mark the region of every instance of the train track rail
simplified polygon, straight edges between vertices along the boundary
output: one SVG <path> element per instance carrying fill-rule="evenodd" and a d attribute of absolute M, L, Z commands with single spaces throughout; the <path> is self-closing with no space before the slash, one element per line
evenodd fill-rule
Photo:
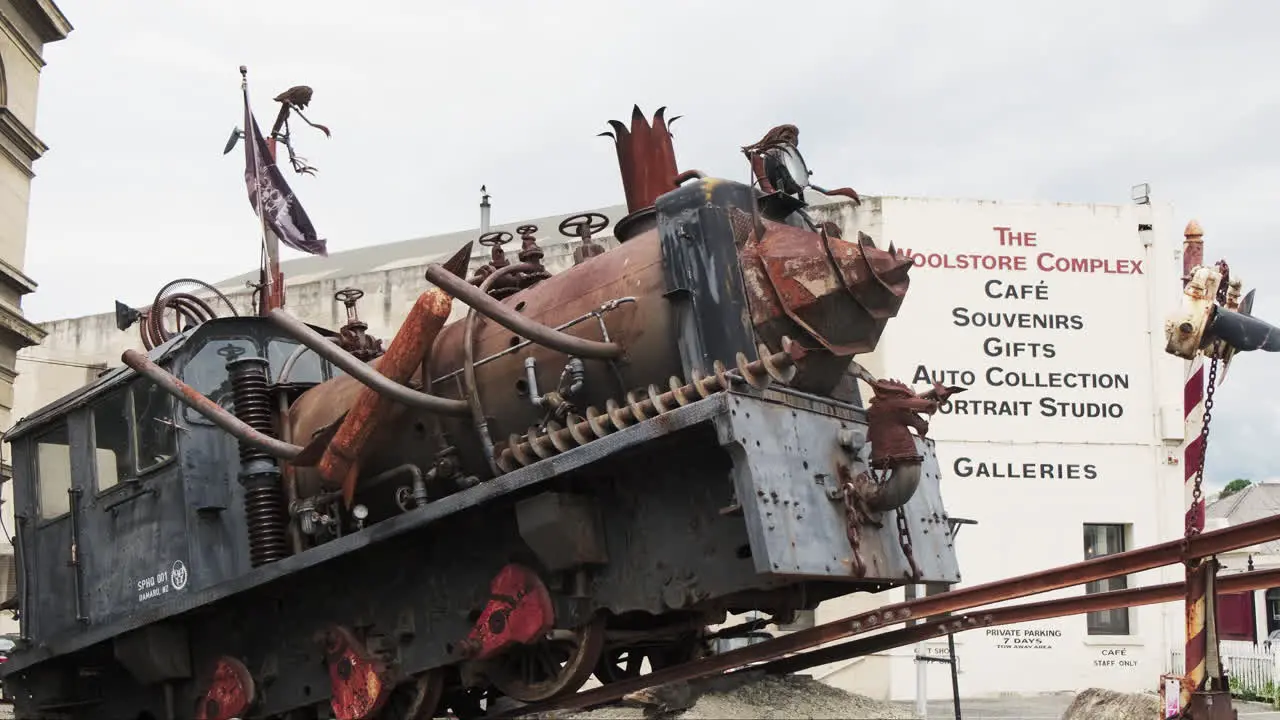
<path fill-rule="evenodd" d="M 635 691 L 676 682 L 693 681 L 744 671 L 780 674 L 882 651 L 963 630 L 1177 600 L 1186 594 L 1183 582 L 987 609 L 948 617 L 952 613 L 1206 557 L 1280 538 L 1280 515 L 1232 527 L 1050 569 L 893 604 L 741 648 L 542 702 L 508 708 L 489 714 L 486 718 L 511 718 L 554 711 L 578 710 L 612 703 Z M 1280 570 L 1265 570 L 1226 576 L 1217 581 L 1223 592 L 1272 587 L 1280 580 Z M 924 621 L 918 625 L 832 646 L 853 636 L 875 631 L 910 620 Z"/>

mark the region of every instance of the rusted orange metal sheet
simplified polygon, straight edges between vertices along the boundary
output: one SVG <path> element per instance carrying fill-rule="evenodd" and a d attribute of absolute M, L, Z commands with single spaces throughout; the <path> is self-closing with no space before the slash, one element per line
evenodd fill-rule
<path fill-rule="evenodd" d="M 318 470 L 329 484 L 341 484 L 344 501 L 349 507 L 353 499 L 362 458 L 369 443 L 383 426 L 395 403 L 369 388 L 364 388 L 342 422 L 320 461 Z M 383 356 L 378 361 L 378 371 L 395 382 L 406 383 L 423 365 L 424 359 L 450 314 L 452 298 L 441 290 L 433 289 L 422 294 L 411 309 L 400 329 Z"/>

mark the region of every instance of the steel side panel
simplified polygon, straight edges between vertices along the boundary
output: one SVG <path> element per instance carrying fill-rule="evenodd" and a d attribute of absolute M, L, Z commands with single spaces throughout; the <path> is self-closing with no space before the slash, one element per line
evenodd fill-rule
<path fill-rule="evenodd" d="M 913 555 L 922 574 L 921 582 L 957 583 L 961 580 L 959 566 L 949 522 L 940 491 L 941 474 L 933 441 L 916 437 L 917 453 L 924 458 L 919 488 L 904 507 Z M 876 568 L 869 565 L 868 574 L 899 582 L 910 581 L 910 567 L 899 540 L 895 513 L 886 513 L 877 519 L 882 525 L 880 529 L 864 528 L 863 543 L 870 550 L 878 544 L 878 557 L 885 558 L 887 565 L 877 572 Z M 869 459 L 870 445 L 863 452 L 863 460 Z"/>
<path fill-rule="evenodd" d="M 134 629 L 205 606 L 228 597 L 281 579 L 297 571 L 318 565 L 388 539 L 423 528 L 441 519 L 499 497 L 527 488 L 653 439 L 706 422 L 728 411 L 728 397 L 721 393 L 619 431 L 586 445 L 546 459 L 377 524 L 304 552 L 253 570 L 239 577 L 203 589 L 189 588 L 149 607 L 143 606 L 119 620 L 93 625 L 79 632 L 63 632 L 40 638 L 42 644 L 13 654 L 0 668 L 0 678 L 56 656 L 77 651 Z M 187 570 L 197 577 L 204 574 L 200 568 L 191 567 Z"/>
<path fill-rule="evenodd" d="M 855 476 L 865 470 L 870 446 L 863 446 L 855 460 L 838 445 L 839 431 L 847 428 L 865 439 L 865 424 L 741 395 L 733 395 L 729 401 L 731 412 L 718 420 L 721 441 L 734 459 L 734 484 L 745 521 L 757 572 L 795 577 L 903 582 L 910 578 L 909 565 L 899 543 L 895 513 L 885 513 L 875 519 L 882 527 L 862 526 L 858 553 L 867 574 L 855 577 L 843 501 L 831 497 L 838 487 L 837 461 L 849 466 Z M 920 486 L 905 507 L 913 553 L 922 574 L 921 582 L 959 582 L 958 566 L 939 489 L 940 476 L 932 442 L 917 439 L 917 445 L 925 459 Z"/>

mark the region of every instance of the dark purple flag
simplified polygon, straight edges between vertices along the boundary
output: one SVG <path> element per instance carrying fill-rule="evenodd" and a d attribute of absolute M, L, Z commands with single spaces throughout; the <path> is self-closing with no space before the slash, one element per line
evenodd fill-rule
<path fill-rule="evenodd" d="M 272 159 L 270 152 L 250 108 L 246 89 L 245 98 L 245 132 L 246 164 L 245 177 L 251 206 L 258 212 L 261 198 L 261 218 L 268 228 L 288 247 L 313 255 L 327 256 L 326 240 L 318 236 L 309 218 L 293 193 L 280 170 Z"/>

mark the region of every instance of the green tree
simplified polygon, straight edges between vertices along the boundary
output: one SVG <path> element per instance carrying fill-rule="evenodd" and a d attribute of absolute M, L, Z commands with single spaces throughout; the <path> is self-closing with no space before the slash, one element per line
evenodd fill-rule
<path fill-rule="evenodd" d="M 1219 495 L 1219 499 L 1227 497 L 1247 488 L 1252 484 L 1251 480 L 1238 478 L 1228 482 Z"/>

